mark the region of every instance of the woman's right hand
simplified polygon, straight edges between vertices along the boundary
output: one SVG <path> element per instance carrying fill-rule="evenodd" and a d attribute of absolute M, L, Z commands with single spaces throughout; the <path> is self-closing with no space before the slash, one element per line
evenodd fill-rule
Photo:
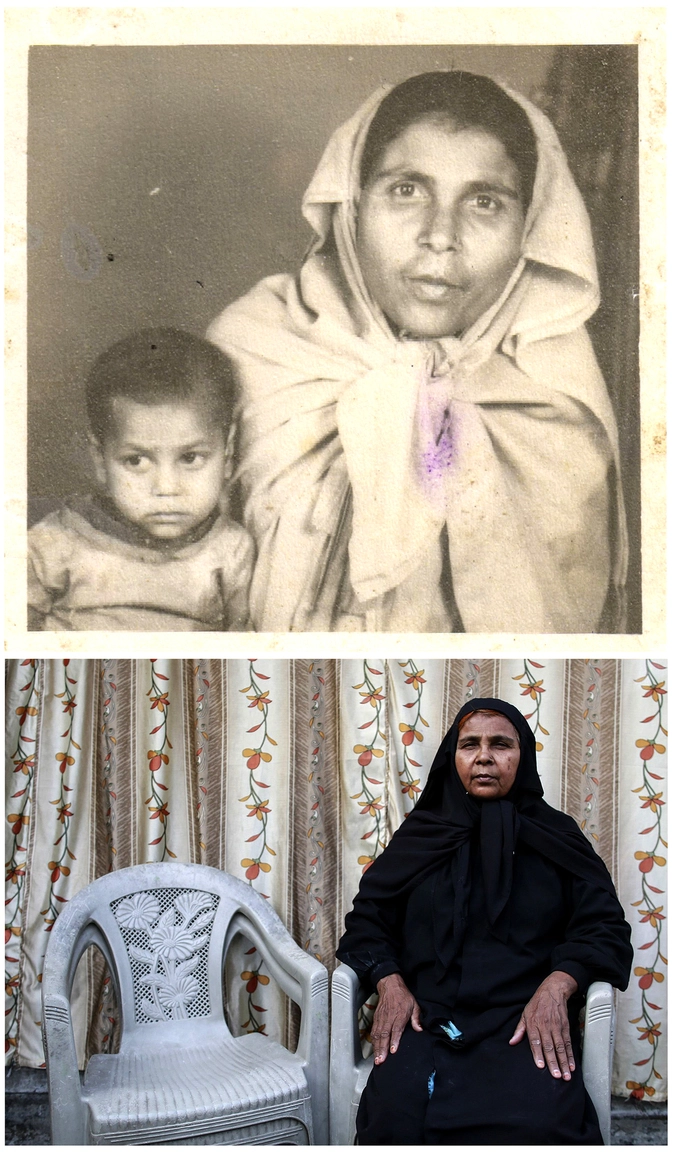
<path fill-rule="evenodd" d="M 394 973 L 380 979 L 377 984 L 379 999 L 374 1015 L 371 1036 L 376 1064 L 381 1064 L 386 1058 L 388 1052 L 395 1053 L 408 1020 L 416 1031 L 422 1031 L 419 1005 L 408 989 L 399 973 Z"/>

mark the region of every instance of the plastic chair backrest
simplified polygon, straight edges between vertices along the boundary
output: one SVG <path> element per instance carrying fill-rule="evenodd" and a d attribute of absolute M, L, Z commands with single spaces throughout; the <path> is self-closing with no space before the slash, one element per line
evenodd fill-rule
<path fill-rule="evenodd" d="M 147 1034 L 146 1025 L 202 1019 L 224 1021 L 222 998 L 221 960 L 225 935 L 230 919 L 236 908 L 216 893 L 201 887 L 155 887 L 116 898 L 108 905 L 116 929 L 106 924 L 106 933 L 117 963 L 123 1003 L 134 1008 L 127 1011 L 124 1034 L 129 1043 L 140 1032 Z"/>
<path fill-rule="evenodd" d="M 122 1016 L 121 1049 L 160 1045 L 169 1025 L 174 1038 L 187 1037 L 212 1026 L 227 1029 L 223 1001 L 223 959 L 236 932 L 246 931 L 250 913 L 251 940 L 259 939 L 267 926 L 259 924 L 272 910 L 256 908 L 262 899 L 241 881 L 210 867 L 170 864 L 136 866 L 106 875 L 76 897 L 60 916 L 62 930 L 70 917 L 74 917 L 70 951 L 62 953 L 61 964 L 69 969 L 69 985 L 82 952 L 92 943 L 100 948 L 109 964 Z"/>

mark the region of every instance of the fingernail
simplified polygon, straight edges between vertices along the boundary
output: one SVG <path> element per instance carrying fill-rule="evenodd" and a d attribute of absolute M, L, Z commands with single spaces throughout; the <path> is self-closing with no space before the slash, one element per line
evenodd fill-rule
<path fill-rule="evenodd" d="M 564 1079 L 569 1080 L 571 1079 L 570 1073 L 568 1072 L 564 1074 Z"/>
<path fill-rule="evenodd" d="M 537 1063 L 538 1067 L 543 1068 L 544 1066 L 544 1061 L 542 1060 L 538 1060 Z"/>
<path fill-rule="evenodd" d="M 391 1053 L 395 1053 L 397 1049 L 397 1047 L 395 1046 L 391 1046 L 390 1051 Z"/>
<path fill-rule="evenodd" d="M 554 1077 L 559 1078 L 561 1075 L 559 1071 L 557 1070 L 556 1069 L 553 1073 Z"/>

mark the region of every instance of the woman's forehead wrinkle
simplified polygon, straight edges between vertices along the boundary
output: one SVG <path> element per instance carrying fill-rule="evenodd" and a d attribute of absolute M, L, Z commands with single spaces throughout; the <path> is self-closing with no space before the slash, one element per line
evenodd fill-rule
<path fill-rule="evenodd" d="M 482 192 L 497 193 L 503 196 L 516 200 L 520 200 L 520 194 L 517 189 L 511 185 L 502 183 L 500 180 L 489 179 L 471 181 L 466 184 L 466 191 L 470 193 L 474 192 L 478 193 Z"/>
<path fill-rule="evenodd" d="M 462 172 L 467 174 L 467 183 L 504 187 L 504 191 L 514 191 L 521 182 L 517 167 L 505 151 L 501 141 L 487 133 L 467 131 L 463 136 L 452 135 L 421 122 L 407 128 L 386 147 L 379 160 L 374 166 L 368 182 L 403 175 L 419 179 L 430 177 L 432 167 L 442 175 L 446 172 L 460 183 Z"/>
<path fill-rule="evenodd" d="M 507 740 L 515 743 L 519 740 L 517 734 L 512 734 L 505 731 L 500 732 L 483 734 L 479 732 L 475 733 L 468 732 L 460 734 L 459 741 L 461 742 L 469 740 L 479 740 L 484 734 L 490 742 Z"/>
<path fill-rule="evenodd" d="M 404 160 L 400 162 L 383 169 L 377 168 L 372 178 L 372 182 L 384 181 L 394 178 L 403 178 L 416 181 L 427 181 L 431 179 L 430 173 L 421 171 L 410 164 Z"/>
<path fill-rule="evenodd" d="M 503 713 L 496 710 L 476 709 L 469 713 L 464 720 L 460 723 L 458 740 L 461 741 L 465 737 L 479 737 L 485 734 L 491 740 L 515 740 L 519 742 L 519 734 L 516 726 L 510 718 Z"/>

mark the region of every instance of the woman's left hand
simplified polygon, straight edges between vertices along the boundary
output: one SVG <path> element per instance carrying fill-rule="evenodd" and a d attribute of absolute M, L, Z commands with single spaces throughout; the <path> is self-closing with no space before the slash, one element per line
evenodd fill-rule
<path fill-rule="evenodd" d="M 527 1034 L 535 1063 L 540 1069 L 547 1065 L 552 1077 L 570 1080 L 575 1064 L 571 1041 L 567 1008 L 567 1000 L 578 988 L 576 980 L 565 972 L 556 971 L 544 980 L 524 1009 L 519 1022 L 509 1044 L 516 1045 Z"/>

